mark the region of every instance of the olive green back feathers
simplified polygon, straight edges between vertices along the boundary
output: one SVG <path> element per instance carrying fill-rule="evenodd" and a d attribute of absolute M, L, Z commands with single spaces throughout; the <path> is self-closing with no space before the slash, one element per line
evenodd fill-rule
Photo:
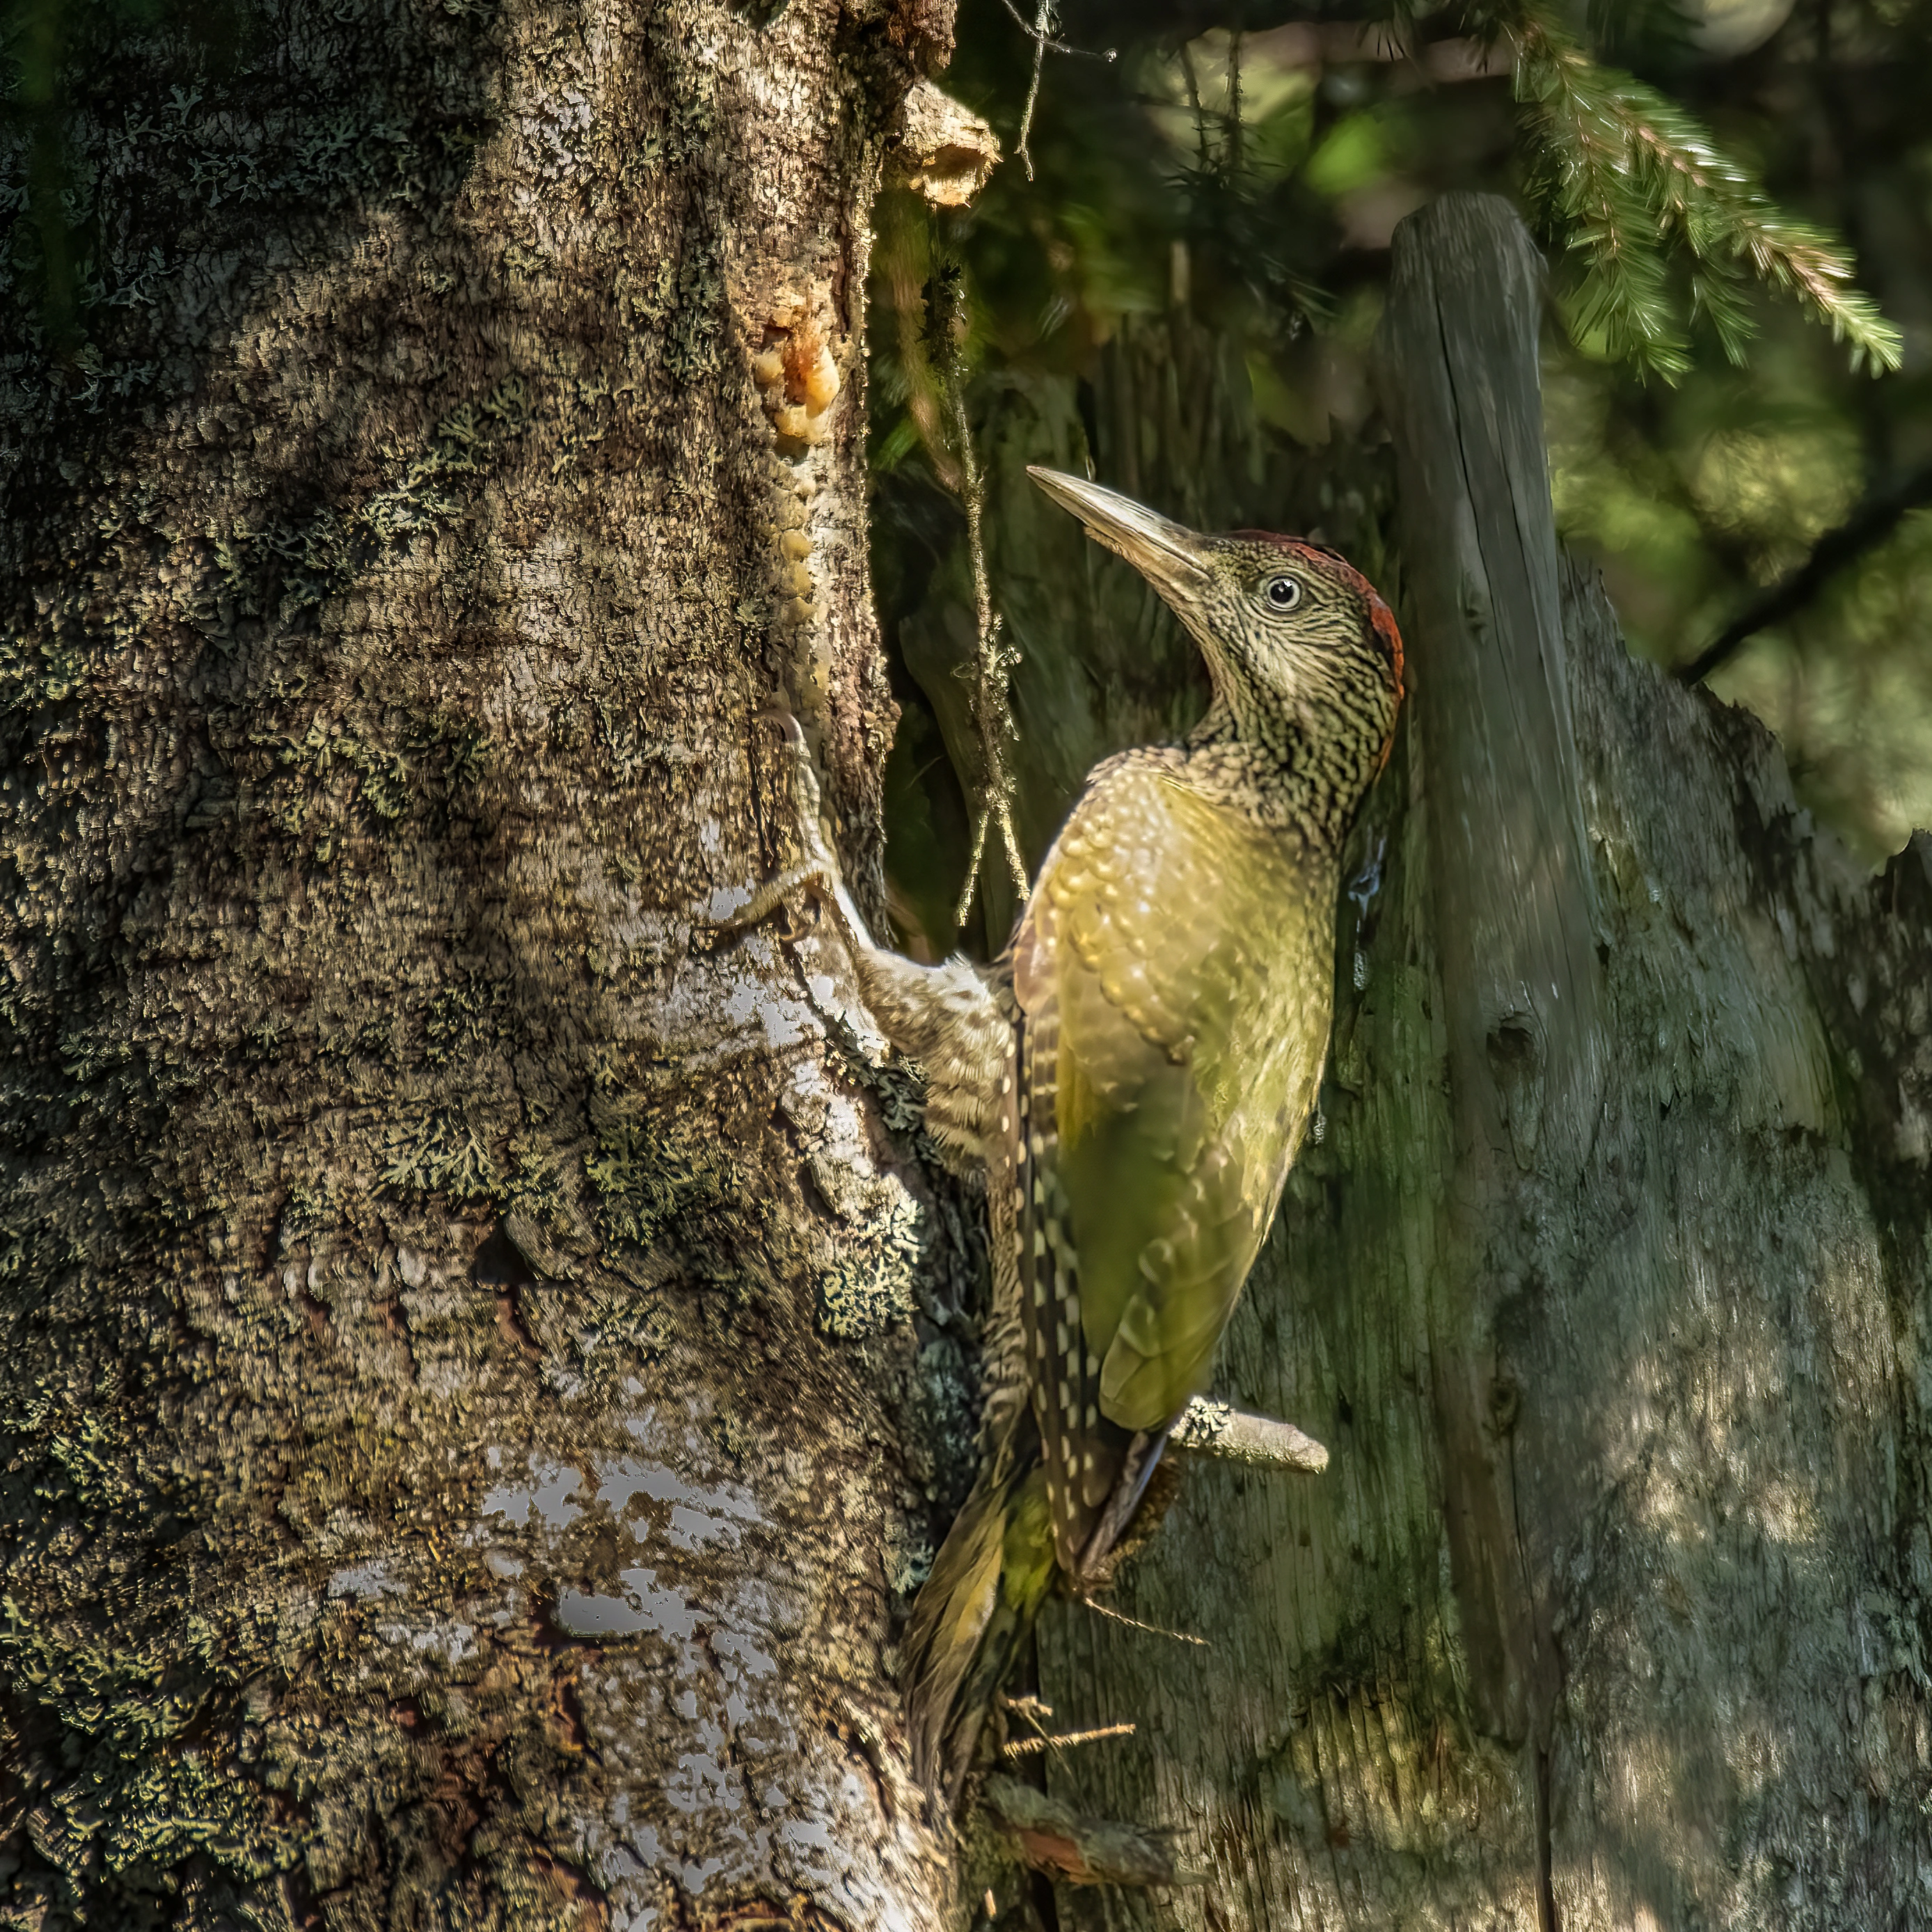
<path fill-rule="evenodd" d="M 1182 758 L 1144 752 L 1117 762 L 1088 791 L 1043 866 L 1014 946 L 1014 989 L 1022 1010 L 1021 1306 L 1061 1568 L 1078 1576 L 1107 1554 L 1088 1546 L 1135 1435 L 1162 1432 L 1208 1382 L 1219 1339 L 1265 1231 L 1314 1097 L 1330 1024 L 1330 974 L 1280 970 L 1309 956 L 1331 919 L 1332 864 L 1310 863 L 1280 837 L 1189 786 Z"/>

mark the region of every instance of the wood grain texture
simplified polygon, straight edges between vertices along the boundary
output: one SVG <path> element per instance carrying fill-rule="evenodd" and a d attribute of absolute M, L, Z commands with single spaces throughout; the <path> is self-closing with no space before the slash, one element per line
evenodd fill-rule
<path fill-rule="evenodd" d="M 1319 1142 L 1307 1148 L 1228 1339 L 1216 1392 L 1306 1426 L 1333 1457 L 1315 1480 L 1194 1463 L 1160 1534 L 1124 1574 L 1119 1607 L 1146 1624 L 1205 1637 L 1204 1651 L 1061 1606 L 1042 1624 L 1040 1688 L 1066 1730 L 1132 1720 L 1136 1733 L 1048 1760 L 1048 1789 L 1084 1812 L 1174 1826 L 1202 1884 L 1159 1894 L 1060 1889 L 1060 1923 L 1077 1928 L 1509 1927 L 1543 1932 L 1720 1923 L 1754 1929 L 1916 1923 L 1928 1843 L 1928 1541 L 1921 1331 L 1932 1292 L 1932 845 L 1924 836 L 1874 880 L 1796 810 L 1778 748 L 1753 722 L 1630 659 L 1592 574 L 1557 556 L 1548 514 L 1536 401 L 1534 258 L 1504 208 L 1453 202 L 1406 230 L 1387 332 L 1414 703 L 1395 758 L 1360 831 L 1337 955 L 1338 1015 Z"/>

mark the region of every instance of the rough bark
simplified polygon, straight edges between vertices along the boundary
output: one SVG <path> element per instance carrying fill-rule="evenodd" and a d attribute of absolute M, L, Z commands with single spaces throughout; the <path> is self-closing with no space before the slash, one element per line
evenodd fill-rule
<path fill-rule="evenodd" d="M 1800 1928 L 1915 1924 L 1926 1914 L 1931 1573 L 1922 1330 L 1932 1297 L 1932 848 L 1924 835 L 1873 879 L 1796 808 L 1779 752 L 1754 722 L 1630 660 L 1593 575 L 1558 560 L 1550 521 L 1537 402 L 1534 262 L 1506 206 L 1450 196 L 1402 230 L 1384 342 L 1385 410 L 1396 439 L 1413 702 L 1405 738 L 1367 815 L 1338 950 L 1340 1004 L 1319 1144 L 1305 1154 L 1223 1354 L 1222 1392 L 1304 1426 L 1334 1457 L 1317 1478 L 1193 1466 L 1159 1536 L 1124 1576 L 1119 1606 L 1145 1624 L 1207 1638 L 1205 1650 L 1064 1607 L 1042 1629 L 1041 1691 L 1067 1731 L 1132 1721 L 1136 1732 L 1048 1758 L 1047 1790 L 1083 1811 L 1171 1826 L 1200 1883 L 1164 1894 L 1058 1891 L 1061 1925 L 1232 1927 Z"/>
<path fill-rule="evenodd" d="M 808 920 L 728 938 L 712 922 L 785 861 L 791 794 L 759 713 L 788 703 L 818 748 L 856 890 L 878 904 L 878 774 L 890 730 L 862 543 L 862 333 L 868 209 L 892 112 L 950 33 L 944 4 L 728 6 L 691 0 L 266 0 L 230 63 L 158 28 L 73 48 L 66 160 L 96 296 L 64 360 L 43 343 L 31 272 L 16 277 L 5 343 L 0 1154 L 0 1917 L 34 1927 L 929 1925 L 946 1897 L 947 1864 L 904 1785 L 890 1634 L 964 1422 L 947 1408 L 950 1301 L 969 1258 L 883 1121 L 908 1118 Z"/>

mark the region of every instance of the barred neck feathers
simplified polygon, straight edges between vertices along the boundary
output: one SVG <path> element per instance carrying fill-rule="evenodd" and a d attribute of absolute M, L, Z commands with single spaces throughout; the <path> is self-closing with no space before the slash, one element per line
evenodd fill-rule
<path fill-rule="evenodd" d="M 1258 698 L 1244 706 L 1234 694 L 1218 698 L 1184 742 L 1182 768 L 1190 785 L 1270 827 L 1294 834 L 1306 844 L 1339 854 L 1368 788 L 1387 754 L 1385 732 L 1366 694 L 1342 691 L 1325 714 L 1310 716 L 1305 705 L 1293 711 Z"/>

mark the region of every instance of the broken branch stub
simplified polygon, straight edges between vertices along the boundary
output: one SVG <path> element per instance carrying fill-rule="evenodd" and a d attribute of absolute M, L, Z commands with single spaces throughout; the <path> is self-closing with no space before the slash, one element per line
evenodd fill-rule
<path fill-rule="evenodd" d="M 997 1774 L 986 1778 L 980 1801 L 1024 1863 L 1066 1883 L 1142 1887 L 1184 1885 L 1193 1882 L 1178 1866 L 1164 1834 L 1117 1822 L 1085 1816 L 1030 1784 Z"/>
<path fill-rule="evenodd" d="M 958 208 L 967 206 L 983 187 L 1001 157 L 999 143 L 989 124 L 928 82 L 920 81 L 909 91 L 898 112 L 891 173 L 934 208 Z"/>
<path fill-rule="evenodd" d="M 1174 1450 L 1264 1467 L 1320 1474 L 1327 1468 L 1330 1456 L 1326 1447 L 1289 1423 L 1234 1408 L 1227 1403 L 1197 1396 L 1189 1404 L 1169 1436 Z"/>

